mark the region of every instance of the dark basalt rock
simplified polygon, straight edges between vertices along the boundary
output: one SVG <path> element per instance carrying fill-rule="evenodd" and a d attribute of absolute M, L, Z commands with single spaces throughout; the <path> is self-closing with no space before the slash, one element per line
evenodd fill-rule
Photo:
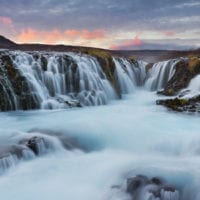
<path fill-rule="evenodd" d="M 45 142 L 45 139 L 41 137 L 35 136 L 33 137 L 32 137 L 28 139 L 24 139 L 20 141 L 19 140 L 19 144 L 24 145 L 28 148 L 32 150 L 35 154 L 35 155 L 39 155 L 40 151 L 39 153 L 39 146 L 40 144 L 44 144 L 46 147 L 47 148 L 48 148 L 48 144 L 49 143 Z"/>
<path fill-rule="evenodd" d="M 134 193 L 135 191 L 141 187 L 145 186 L 148 182 L 148 178 L 147 177 L 142 175 L 137 175 L 139 176 L 128 178 L 127 181 L 127 192 L 130 193 Z"/>
<path fill-rule="evenodd" d="M 131 196 L 132 198 L 132 200 L 137 200 L 141 199 L 140 197 L 148 193 L 150 194 L 150 196 L 148 200 L 152 199 L 167 200 L 169 200 L 168 199 L 170 195 L 173 200 L 179 200 L 180 198 L 180 192 L 176 187 L 169 185 L 164 181 L 161 179 L 157 177 L 154 177 L 150 179 L 143 175 L 137 175 L 137 176 L 130 178 L 127 179 L 127 183 L 126 190 Z M 172 197 L 173 195 L 173 199 Z"/>
<path fill-rule="evenodd" d="M 158 93 L 166 96 L 172 96 L 178 94 L 179 91 L 187 87 L 192 78 L 198 74 L 200 73 L 200 61 L 198 57 L 189 57 L 189 59 L 183 59 L 178 62 L 175 67 L 175 73 L 172 78 L 168 81 L 163 91 L 159 91 Z"/>
<path fill-rule="evenodd" d="M 157 185 L 161 185 L 163 182 L 160 178 L 156 177 L 152 177 L 154 178 L 151 178 L 150 183 Z"/>
<path fill-rule="evenodd" d="M 179 98 L 170 99 L 158 100 L 156 102 L 157 105 L 162 105 L 172 110 L 180 112 L 189 112 L 191 113 L 196 112 L 200 112 L 200 94 L 199 96 L 193 97 L 189 99 Z"/>
<path fill-rule="evenodd" d="M 1 111 L 3 111 L 21 109 L 25 110 L 29 109 L 38 108 L 38 106 L 34 98 L 34 97 L 35 96 L 30 93 L 28 83 L 25 77 L 21 76 L 19 72 L 14 66 L 14 64 L 10 56 L 6 54 L 2 54 L 1 56 L 0 54 L 0 62 L 1 60 L 0 67 L 1 65 L 0 72 L 0 107 Z M 18 105 L 16 105 L 16 102 L 18 102 Z"/>
<path fill-rule="evenodd" d="M 69 136 L 65 133 L 64 133 L 61 131 L 57 131 L 45 129 L 41 129 L 35 128 L 36 129 L 32 129 L 28 132 L 31 133 L 38 133 L 46 135 L 51 136 L 58 138 L 61 143 L 65 149 L 70 150 L 79 149 L 86 152 L 88 151 L 88 148 L 84 146 L 75 138 L 73 138 Z"/>
<path fill-rule="evenodd" d="M 175 68 L 176 70 L 174 76 L 168 82 L 164 90 L 158 92 L 158 94 L 169 96 L 177 95 L 181 90 L 187 87 L 192 78 L 193 78 L 197 75 L 200 74 L 200 58 L 196 56 L 191 56 L 186 60 L 182 60 L 176 64 Z M 183 98 L 185 94 L 189 91 L 183 91 L 178 97 L 170 99 L 157 100 L 156 103 L 158 105 L 162 105 L 172 110 L 180 112 L 191 112 L 189 113 L 196 112 L 200 112 L 200 94 L 199 96 L 195 96 L 191 98 Z"/>

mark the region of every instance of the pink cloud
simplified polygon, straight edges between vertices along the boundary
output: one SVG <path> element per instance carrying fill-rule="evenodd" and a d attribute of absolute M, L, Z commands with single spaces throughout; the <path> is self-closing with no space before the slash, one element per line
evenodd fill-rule
<path fill-rule="evenodd" d="M 105 31 L 100 29 L 98 30 L 91 31 L 87 30 L 76 30 L 72 29 L 70 30 L 66 30 L 65 33 L 68 38 L 72 40 L 80 39 L 81 38 L 87 40 L 100 39 L 104 39 L 106 38 L 105 33 Z"/>
<path fill-rule="evenodd" d="M 51 30 L 50 31 L 38 30 L 31 28 L 27 28 L 29 29 L 21 30 L 20 32 L 18 36 L 17 35 L 17 40 L 22 43 L 35 42 L 39 42 L 43 43 L 52 44 L 58 43 L 61 41 L 71 41 L 78 40 L 82 39 L 87 41 L 92 40 L 99 40 L 104 39 L 106 38 L 104 30 L 96 30 L 92 31 L 86 30 L 74 30 L 76 29 L 67 30 L 63 32 L 57 29 Z"/>
<path fill-rule="evenodd" d="M 44 31 L 36 30 L 31 28 L 27 28 L 29 29 L 23 30 L 21 31 L 17 37 L 17 40 L 22 43 L 35 42 L 40 42 L 50 44 L 56 44 L 54 43 L 58 42 L 63 39 L 64 36 L 63 33 L 56 29 L 49 31 Z"/>
<path fill-rule="evenodd" d="M 0 23 L 1 23 L 10 27 L 14 26 L 13 25 L 13 22 L 11 18 L 2 16 L 0 16 Z"/>
<path fill-rule="evenodd" d="M 134 46 L 132 47 L 137 46 L 141 46 L 143 43 L 140 39 L 138 35 L 137 34 L 133 40 L 127 40 L 121 43 L 122 44 L 117 44 L 117 45 L 115 44 L 111 45 L 110 49 L 114 50 L 127 49 L 129 47 Z"/>
<path fill-rule="evenodd" d="M 162 32 L 166 35 L 164 36 L 170 37 L 176 35 L 176 33 L 172 31 L 164 31 Z"/>

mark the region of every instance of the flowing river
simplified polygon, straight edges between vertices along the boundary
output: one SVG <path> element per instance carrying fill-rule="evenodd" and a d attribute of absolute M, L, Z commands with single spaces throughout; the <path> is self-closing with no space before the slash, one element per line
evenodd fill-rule
<path fill-rule="evenodd" d="M 13 162 L 12 166 L 4 173 L 0 176 L 0 187 L 1 199 L 6 200 L 33 200 L 37 199 L 46 200 L 53 200 L 57 199 L 62 200 L 93 200 L 128 200 L 132 198 L 125 191 L 126 178 L 139 174 L 143 174 L 149 177 L 157 176 L 163 178 L 180 190 L 180 200 L 200 200 L 200 194 L 199 188 L 200 184 L 200 137 L 199 132 L 200 128 L 199 117 L 192 115 L 187 115 L 170 112 L 165 108 L 155 105 L 155 101 L 158 97 L 155 92 L 151 92 L 141 89 L 136 89 L 132 95 L 125 95 L 122 100 L 113 100 L 109 104 L 96 107 L 75 108 L 64 110 L 44 110 L 28 111 L 24 112 L 20 111 L 0 113 L 0 140 L 2 145 L 8 143 L 10 139 L 27 135 L 29 131 L 35 129 L 35 133 L 41 130 L 47 130 L 60 133 L 66 136 L 75 138 L 86 150 L 74 150 L 70 151 L 63 148 L 59 142 L 55 143 L 53 152 L 46 154 L 35 159 L 22 160 L 17 163 Z"/>

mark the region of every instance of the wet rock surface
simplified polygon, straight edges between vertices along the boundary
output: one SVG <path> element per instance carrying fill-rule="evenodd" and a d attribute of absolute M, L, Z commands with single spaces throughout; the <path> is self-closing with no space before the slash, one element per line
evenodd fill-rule
<path fill-rule="evenodd" d="M 34 99 L 34 95 L 30 92 L 27 80 L 24 78 L 14 66 L 14 64 L 12 60 L 13 58 L 8 54 L 10 53 L 1 53 L 0 56 L 0 107 L 1 111 L 14 110 L 20 109 L 25 110 L 36 108 L 38 108 L 38 107 Z"/>
<path fill-rule="evenodd" d="M 167 184 L 162 178 L 156 177 L 149 178 L 146 176 L 142 175 L 138 175 L 127 179 L 126 188 L 126 192 L 130 194 L 132 199 L 133 200 L 180 200 L 180 192 L 175 186 Z"/>
<path fill-rule="evenodd" d="M 191 93 L 190 92 L 190 91 L 186 89 L 191 81 L 194 77 L 200 74 L 200 58 L 192 56 L 187 59 L 182 60 L 176 64 L 175 68 L 175 72 L 173 76 L 167 83 L 165 87 L 162 91 L 158 91 L 157 93 L 161 95 L 170 96 L 178 95 L 175 98 L 158 100 L 156 102 L 157 105 L 162 105 L 168 108 L 171 110 L 179 112 L 190 112 L 188 113 L 200 112 L 200 95 L 198 95 L 187 97 L 187 94 Z"/>
<path fill-rule="evenodd" d="M 65 149 L 70 150 L 78 149 L 86 152 L 89 151 L 87 147 L 83 145 L 75 138 L 69 136 L 69 135 L 62 131 L 51 130 L 47 129 L 42 129 L 34 128 L 29 131 L 29 133 L 39 133 L 44 135 L 45 137 L 45 135 L 55 137 L 59 140 Z"/>
<path fill-rule="evenodd" d="M 180 112 L 187 112 L 192 113 L 196 112 L 200 113 L 200 96 L 196 96 L 188 99 L 184 98 L 177 98 L 161 100 L 157 100 L 156 103 L 158 105 L 162 105 L 172 110 Z"/>
<path fill-rule="evenodd" d="M 200 73 L 200 59 L 197 57 L 190 57 L 187 59 L 183 59 L 178 62 L 175 67 L 175 72 L 173 76 L 167 83 L 163 90 L 164 91 L 160 91 L 159 94 L 162 94 L 166 96 L 170 96 L 177 95 L 179 91 L 187 87 L 192 78 L 193 78 Z"/>

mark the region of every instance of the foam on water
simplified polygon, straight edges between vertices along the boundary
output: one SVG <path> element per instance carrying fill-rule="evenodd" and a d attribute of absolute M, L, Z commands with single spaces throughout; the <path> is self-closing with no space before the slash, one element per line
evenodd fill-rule
<path fill-rule="evenodd" d="M 155 101 L 156 97 L 154 93 L 136 90 L 134 96 L 125 96 L 124 100 L 114 102 L 110 105 L 106 106 L 81 108 L 82 109 L 46 111 L 0 113 L 0 127 L 1 141 L 5 141 L 7 137 L 13 136 L 13 132 L 20 131 L 26 132 L 33 128 L 43 128 L 62 131 L 76 138 L 82 143 L 92 150 L 90 153 L 72 152 L 63 151 L 59 149 L 53 153 L 27 162 L 21 163 L 1 177 L 0 182 L 0 190 L 2 199 L 10 200 L 15 199 L 23 200 L 44 199 L 53 200 L 58 199 L 62 200 L 66 199 L 85 200 L 91 199 L 104 200 L 129 200 L 130 196 L 124 193 L 123 186 L 127 177 L 139 174 L 143 174 L 150 177 L 155 176 L 162 177 L 175 186 L 181 191 L 180 200 L 200 200 L 200 194 L 199 190 L 200 184 L 200 172 L 199 168 L 200 162 L 200 140 L 199 131 L 200 127 L 198 117 L 169 113 L 163 108 L 155 105 Z M 123 185 L 121 190 L 112 189 L 112 185 Z"/>

